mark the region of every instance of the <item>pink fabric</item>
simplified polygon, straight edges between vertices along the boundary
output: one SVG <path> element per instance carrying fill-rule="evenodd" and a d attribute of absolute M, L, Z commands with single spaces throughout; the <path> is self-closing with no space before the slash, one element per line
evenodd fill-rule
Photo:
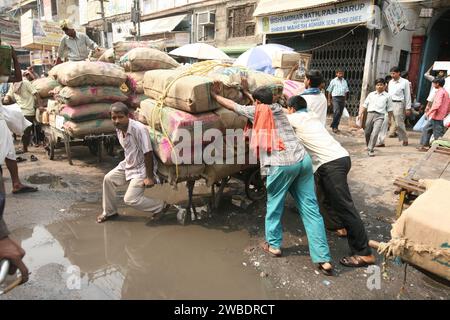
<path fill-rule="evenodd" d="M 304 83 L 296 81 L 290 80 L 284 80 L 283 93 L 285 95 L 289 98 L 296 95 L 299 95 L 304 92 L 305 88 Z"/>
<path fill-rule="evenodd" d="M 285 150 L 285 146 L 283 142 L 276 133 L 276 128 L 274 120 L 272 111 L 268 105 L 262 104 L 258 104 L 256 107 L 253 124 L 252 128 L 247 124 L 244 130 L 244 134 L 248 134 L 249 130 L 252 129 L 252 132 L 250 142 L 250 148 L 255 154 L 258 158 L 260 147 L 269 154 L 272 152 L 272 148 L 278 151 Z"/>
<path fill-rule="evenodd" d="M 427 112 L 428 117 L 434 120 L 443 120 L 447 115 L 450 111 L 450 100 L 449 95 L 447 92 L 444 88 L 440 88 L 436 93 L 433 102 L 432 106 L 428 113 Z"/>

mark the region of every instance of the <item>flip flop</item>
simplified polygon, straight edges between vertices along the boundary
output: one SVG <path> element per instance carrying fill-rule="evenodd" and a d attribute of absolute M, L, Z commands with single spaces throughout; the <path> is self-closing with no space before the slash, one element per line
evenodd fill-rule
<path fill-rule="evenodd" d="M 24 158 L 19 156 L 20 157 L 16 157 L 16 162 L 18 163 L 27 161 L 28 160 Z"/>
<path fill-rule="evenodd" d="M 363 257 L 356 255 L 348 257 L 343 257 L 339 262 L 343 265 L 347 267 L 349 267 L 356 268 L 369 266 L 369 265 L 373 263 L 368 263 L 361 258 Z"/>
<path fill-rule="evenodd" d="M 261 244 L 261 248 L 267 253 L 274 257 L 281 257 L 282 253 L 280 249 L 274 249 L 270 246 L 268 242 L 265 242 Z"/>
<path fill-rule="evenodd" d="M 33 192 L 37 192 L 38 190 L 38 188 L 29 186 L 23 186 L 23 187 L 17 190 L 11 192 L 14 194 L 29 193 Z"/>
<path fill-rule="evenodd" d="M 36 156 L 32 155 L 31 154 L 30 160 L 31 162 L 35 162 L 39 160 L 38 159 Z"/>
<path fill-rule="evenodd" d="M 98 216 L 96 220 L 97 224 L 98 222 L 99 224 L 111 219 L 114 218 L 118 217 L 119 216 L 117 213 L 115 214 L 107 216 L 109 215 L 103 215 L 103 214 Z"/>
<path fill-rule="evenodd" d="M 319 271 L 323 272 L 321 273 L 327 276 L 333 276 L 334 274 L 333 268 L 329 269 L 325 269 L 323 266 L 323 263 L 318 263 L 317 266 Z"/>

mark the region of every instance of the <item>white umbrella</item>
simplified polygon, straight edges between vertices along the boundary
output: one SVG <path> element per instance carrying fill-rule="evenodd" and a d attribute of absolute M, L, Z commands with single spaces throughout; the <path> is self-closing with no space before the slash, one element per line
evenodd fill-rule
<path fill-rule="evenodd" d="M 211 45 L 204 43 L 193 43 L 191 44 L 187 44 L 180 47 L 169 52 L 170 55 L 200 59 L 205 60 L 221 60 L 230 59 L 230 57 L 221 50 Z"/>

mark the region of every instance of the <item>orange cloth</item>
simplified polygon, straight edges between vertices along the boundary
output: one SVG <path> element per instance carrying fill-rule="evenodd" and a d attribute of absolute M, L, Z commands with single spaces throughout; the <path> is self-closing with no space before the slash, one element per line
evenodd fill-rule
<path fill-rule="evenodd" d="M 285 146 L 282 140 L 278 137 L 273 117 L 272 111 L 268 105 L 263 104 L 259 104 L 254 108 L 256 108 L 254 117 L 253 126 L 249 125 L 249 121 L 244 130 L 244 135 L 248 137 L 250 130 L 252 130 L 250 140 L 250 148 L 255 154 L 258 159 L 260 147 L 269 154 L 274 150 L 280 151 L 285 150 Z"/>

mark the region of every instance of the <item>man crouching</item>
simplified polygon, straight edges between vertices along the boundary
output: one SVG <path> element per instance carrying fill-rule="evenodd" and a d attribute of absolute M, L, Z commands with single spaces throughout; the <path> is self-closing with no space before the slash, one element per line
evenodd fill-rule
<path fill-rule="evenodd" d="M 103 213 L 97 217 L 97 222 L 101 223 L 118 214 L 117 210 L 116 195 L 116 188 L 130 182 L 124 197 L 124 203 L 138 210 L 153 213 L 152 217 L 156 217 L 167 212 L 170 206 L 162 200 L 148 198 L 144 196 L 145 189 L 154 186 L 153 153 L 149 133 L 145 126 L 139 122 L 129 118 L 129 111 L 127 106 L 120 102 L 116 102 L 111 107 L 111 118 L 116 128 L 118 138 L 120 145 L 124 148 L 125 159 L 115 168 L 105 175 L 103 183 Z"/>

